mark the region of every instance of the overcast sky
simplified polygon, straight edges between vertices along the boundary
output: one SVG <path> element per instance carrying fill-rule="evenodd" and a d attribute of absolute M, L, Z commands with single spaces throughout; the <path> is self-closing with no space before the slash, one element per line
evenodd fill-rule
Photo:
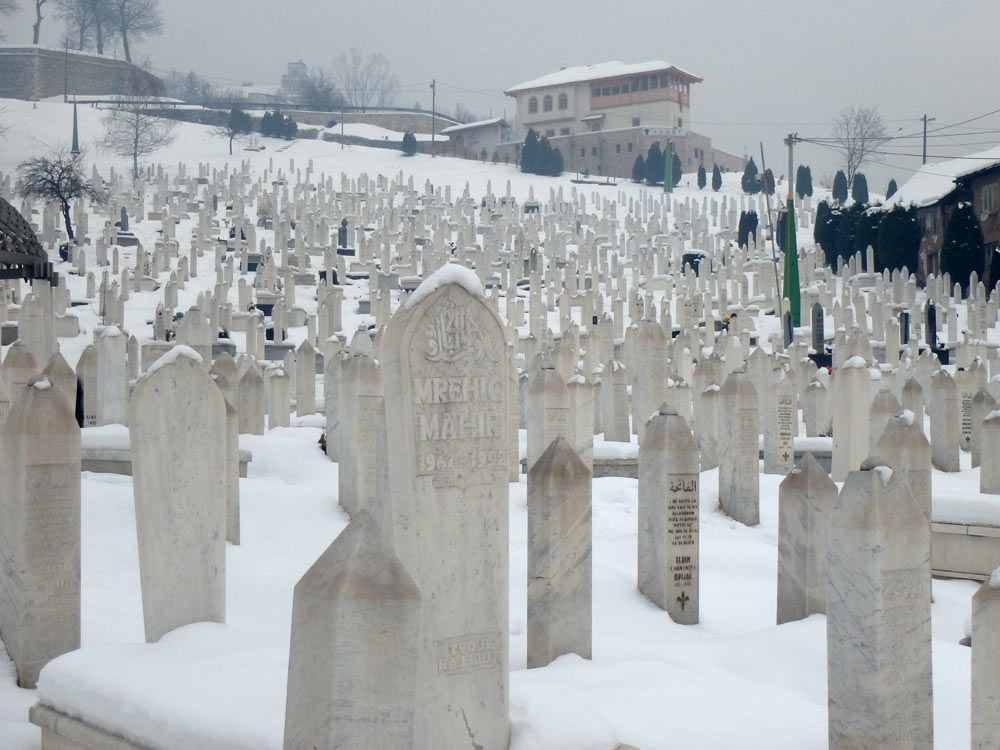
<path fill-rule="evenodd" d="M 899 136 L 920 132 L 919 116 L 937 117 L 930 130 L 1000 109 L 1000 59 L 997 36 L 1000 20 L 999 0 L 969 0 L 955 4 L 931 0 L 842 0 L 838 2 L 711 0 L 677 3 L 649 0 L 616 3 L 579 0 L 508 0 L 504 3 L 448 0 L 336 2 L 285 0 L 160 0 L 166 33 L 134 46 L 159 72 L 192 70 L 218 83 L 278 83 L 288 60 L 301 59 L 311 66 L 329 67 L 340 52 L 351 47 L 383 53 L 390 59 L 402 85 L 399 104 L 430 106 L 429 81 L 438 80 L 438 108 L 449 111 L 459 101 L 481 116 L 513 113 L 513 100 L 503 96 L 503 88 L 568 66 L 612 60 L 636 61 L 663 59 L 705 79 L 692 89 L 692 129 L 712 137 L 715 147 L 741 155 L 751 153 L 759 163 L 759 142 L 763 139 L 768 163 L 778 175 L 786 171 L 787 157 L 780 140 L 784 132 L 797 131 L 804 136 L 828 136 L 836 114 L 847 105 L 877 105 L 889 131 Z M 1000 113 L 931 136 L 928 153 L 952 156 L 984 149 L 1000 141 L 1000 134 L 960 134 L 1000 129 Z M 866 165 L 872 189 L 881 192 L 890 175 L 902 183 L 921 159 L 879 156 L 895 166 Z M 814 180 L 831 175 L 838 165 L 837 155 L 816 145 L 800 145 L 795 161 L 812 164 Z M 8 19 L 7 42 L 30 41 L 33 9 Z M 63 35 L 56 19 L 43 22 L 42 44 L 58 45 Z M 920 139 L 894 141 L 889 151 L 920 154 Z"/>

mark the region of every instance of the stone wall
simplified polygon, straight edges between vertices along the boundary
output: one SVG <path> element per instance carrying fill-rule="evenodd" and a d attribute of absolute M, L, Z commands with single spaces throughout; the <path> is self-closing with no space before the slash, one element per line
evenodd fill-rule
<path fill-rule="evenodd" d="M 563 157 L 565 172 L 617 177 L 630 177 L 636 157 L 641 154 L 645 158 L 651 145 L 655 142 L 664 150 L 668 140 L 672 142 L 681 161 L 683 174 L 696 173 L 699 165 L 704 165 L 710 182 L 712 167 L 717 164 L 723 172 L 744 170 L 745 162 L 742 158 L 714 149 L 709 138 L 691 131 L 670 134 L 658 133 L 656 129 L 639 127 L 618 130 L 589 132 L 563 136 L 548 137 L 552 146 L 559 149 Z M 522 143 L 502 143 L 496 148 L 499 161 L 517 163 Z"/>
<path fill-rule="evenodd" d="M 300 126 L 304 124 L 325 127 L 331 121 L 349 123 L 364 123 L 403 133 L 408 132 L 427 134 L 432 132 L 432 116 L 430 112 L 405 112 L 383 111 L 353 112 L 320 112 L 300 110 L 281 110 L 293 118 Z M 436 132 L 440 133 L 442 129 L 457 124 L 455 120 L 438 113 L 436 117 Z"/>
<path fill-rule="evenodd" d="M 69 94 L 86 95 L 111 95 L 125 93 L 130 76 L 138 76 L 150 92 L 156 94 L 163 93 L 163 84 L 160 79 L 126 62 L 95 54 L 59 50 L 36 46 L 0 48 L 0 97 L 30 100 L 62 95 L 67 90 Z"/>

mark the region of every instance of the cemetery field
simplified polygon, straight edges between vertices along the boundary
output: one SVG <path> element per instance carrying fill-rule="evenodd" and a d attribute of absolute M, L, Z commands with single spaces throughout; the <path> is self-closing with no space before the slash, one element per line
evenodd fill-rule
<path fill-rule="evenodd" d="M 723 515 L 717 508 L 715 470 L 702 474 L 700 625 L 678 625 L 636 591 L 637 482 L 620 478 L 594 479 L 593 661 L 569 655 L 542 669 L 525 669 L 526 573 L 526 481 L 510 485 L 510 616 L 512 749 L 608 748 L 624 742 L 642 748 L 826 748 L 826 645 L 824 616 L 775 626 L 778 477 L 761 475 L 761 525 L 749 529 Z M 290 428 L 278 428 L 263 436 L 241 436 L 241 447 L 254 452 L 248 478 L 241 480 L 242 544 L 227 546 L 227 624 L 196 623 L 174 632 L 154 646 L 144 646 L 131 478 L 87 472 L 83 482 L 82 642 L 86 649 L 64 663 L 61 678 L 51 685 L 52 699 L 119 727 L 124 719 L 132 733 L 147 732 L 164 747 L 281 748 L 292 586 L 349 520 L 337 505 L 337 466 L 326 460 L 316 444 L 320 431 L 316 419 L 305 419 Z M 969 649 L 960 645 L 976 585 L 969 581 L 934 581 L 933 629 L 936 748 L 966 748 L 969 741 Z M 0 692 L 0 747 L 22 750 L 38 747 L 38 730 L 25 721 L 36 692 L 15 688 L 12 664 L 6 662 Z M 949 477 L 935 471 L 935 493 L 950 494 Z"/>
<path fill-rule="evenodd" d="M 520 173 L 515 167 L 307 140 L 262 139 L 263 151 L 243 150 L 199 125 L 181 124 L 138 182 L 124 178 L 131 164 L 102 150 L 102 111 L 79 108 L 85 170 L 111 201 L 72 207 L 82 243 L 61 260 L 62 216 L 13 196 L 13 174 L 20 160 L 69 142 L 72 106 L 0 100 L 6 132 L 0 150 L 0 195 L 26 215 L 61 280 L 54 286 L 0 281 L 0 502 L 0 552 L 46 575 L 1 574 L 0 624 L 17 633 L 0 641 L 0 750 L 49 750 L 28 711 L 46 707 L 141 747 L 275 750 L 333 743 L 328 724 L 360 748 L 374 727 L 405 737 L 395 747 L 465 747 L 520 750 L 825 749 L 833 727 L 876 715 L 874 707 L 842 708 L 884 690 L 887 704 L 933 715 L 933 747 L 958 750 L 972 741 L 971 608 L 979 582 L 931 578 L 931 532 L 1000 537 L 1000 367 L 997 298 L 957 299 L 947 280 L 876 273 L 860 252 L 837 270 L 825 267 L 811 237 L 820 190 L 798 206 L 803 319 L 786 347 L 777 310 L 780 284 L 769 246 L 735 248 L 736 217 L 749 208 L 766 215 L 765 197 L 743 195 L 738 174 L 726 174 L 722 191 L 699 190 L 689 174 L 673 194 L 627 181 L 603 187 Z M 22 621 L 19 595 L 32 585 L 61 605 Z M 950 572 L 989 574 L 992 550 Z M 832 373 L 808 356 L 812 344 L 829 354 Z M 59 551 L 79 552 L 79 571 L 54 559 Z M 879 713 L 872 733 L 902 731 Z"/>

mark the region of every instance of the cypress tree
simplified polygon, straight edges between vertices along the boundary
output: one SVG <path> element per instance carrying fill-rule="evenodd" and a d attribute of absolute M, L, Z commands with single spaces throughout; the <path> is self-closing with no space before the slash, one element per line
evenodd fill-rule
<path fill-rule="evenodd" d="M 675 187 L 679 184 L 682 174 L 682 167 L 680 159 L 675 151 L 672 155 L 672 172 L 673 186 Z M 665 167 L 665 160 L 664 165 Z"/>
<path fill-rule="evenodd" d="M 417 149 L 417 142 L 415 136 L 412 132 L 407 131 L 404 135 L 402 140 L 401 149 L 405 156 L 411 156 L 415 154 Z"/>
<path fill-rule="evenodd" d="M 805 195 L 812 197 L 813 193 L 813 186 L 811 174 L 811 167 L 807 166 L 805 168 L 805 173 L 804 175 L 806 180 Z"/>
<path fill-rule="evenodd" d="M 649 185 L 654 185 L 663 182 L 665 171 L 665 161 L 664 156 L 659 146 L 658 142 L 654 142 L 650 147 L 648 151 L 645 164 L 646 168 L 646 180 Z"/>
<path fill-rule="evenodd" d="M 637 183 L 643 182 L 645 178 L 646 172 L 645 160 L 641 154 L 637 155 L 637 156 L 632 169 L 632 180 Z"/>
<path fill-rule="evenodd" d="M 712 189 L 717 192 L 722 186 L 722 180 L 721 173 L 719 169 L 718 165 L 714 165 L 713 169 L 712 182 Z"/>
<path fill-rule="evenodd" d="M 866 205 L 869 201 L 869 192 L 866 177 L 861 173 L 856 173 L 853 179 L 851 192 L 853 200 L 857 203 Z"/>
<path fill-rule="evenodd" d="M 760 192 L 761 187 L 757 168 L 752 157 L 751 157 L 746 166 L 741 181 L 741 185 L 744 192 L 748 194 L 755 194 Z"/>
<path fill-rule="evenodd" d="M 890 179 L 887 187 L 886 194 L 886 199 L 892 197 L 897 191 L 897 185 L 895 179 Z"/>
<path fill-rule="evenodd" d="M 841 211 L 839 206 L 832 206 L 825 200 L 819 203 L 817 207 L 816 220 L 814 231 L 814 240 L 822 246 L 826 264 L 835 267 L 837 255 L 836 248 L 837 226 L 840 220 Z"/>
<path fill-rule="evenodd" d="M 260 127 L 260 131 L 263 136 L 269 136 L 273 135 L 273 124 L 272 126 L 273 117 L 270 111 L 266 111 L 261 120 Z"/>
<path fill-rule="evenodd" d="M 707 183 L 707 178 L 706 171 L 703 165 L 700 165 L 698 169 L 697 176 L 697 182 L 699 190 L 704 189 Z"/>
<path fill-rule="evenodd" d="M 758 218 L 755 210 L 741 212 L 738 227 L 738 237 L 737 242 L 739 247 L 743 247 L 748 245 L 750 235 L 757 236 Z"/>
<path fill-rule="evenodd" d="M 805 194 L 805 166 L 800 164 L 797 168 L 795 182 L 795 191 L 797 196 L 800 200 L 804 198 Z"/>
<path fill-rule="evenodd" d="M 836 254 L 846 262 L 854 253 L 854 244 L 858 224 L 865 207 L 862 204 L 855 203 L 842 211 L 837 225 L 835 241 Z"/>
<path fill-rule="evenodd" d="M 560 151 L 558 148 L 552 148 L 552 169 L 551 176 L 560 176 L 564 170 L 564 161 Z"/>
<path fill-rule="evenodd" d="M 762 185 L 764 192 L 768 195 L 774 195 L 775 191 L 775 179 L 771 169 L 767 168 L 763 175 Z"/>
<path fill-rule="evenodd" d="M 294 119 L 287 115 L 282 115 L 282 137 L 289 139 L 293 139 L 297 134 L 297 124 Z"/>
<path fill-rule="evenodd" d="M 875 207 L 866 209 L 861 213 L 856 226 L 853 247 L 853 252 L 861 252 L 865 258 L 868 246 L 876 247 L 880 225 L 886 213 L 879 208 Z M 870 272 L 875 269 L 865 269 Z"/>
<path fill-rule="evenodd" d="M 527 173 L 532 173 L 536 171 L 538 159 L 538 138 L 537 134 L 533 129 L 529 129 L 523 145 L 521 157 L 521 171 Z"/>
<path fill-rule="evenodd" d="M 905 267 L 914 272 L 917 268 L 922 234 L 915 207 L 894 206 L 891 210 L 882 212 L 882 216 L 874 246 L 876 270 L 880 272 L 887 268 L 892 269 L 901 269 Z"/>
<path fill-rule="evenodd" d="M 962 201 L 956 205 L 946 225 L 941 256 L 941 271 L 950 273 L 952 282 L 961 284 L 963 296 L 968 295 L 969 275 L 975 270 L 981 279 L 985 270 L 984 240 L 982 230 L 971 203 Z"/>
<path fill-rule="evenodd" d="M 838 170 L 835 176 L 832 191 L 832 197 L 840 203 L 846 202 L 848 197 L 848 188 L 846 176 L 842 170 Z"/>

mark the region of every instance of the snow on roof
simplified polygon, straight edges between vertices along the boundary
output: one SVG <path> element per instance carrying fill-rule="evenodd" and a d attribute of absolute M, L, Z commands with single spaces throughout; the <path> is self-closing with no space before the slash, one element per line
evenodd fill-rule
<path fill-rule="evenodd" d="M 503 123 L 504 119 L 500 117 L 483 120 L 450 126 L 439 131 L 444 134 L 480 128 Z"/>
<path fill-rule="evenodd" d="M 569 67 L 553 73 L 513 86 L 505 91 L 507 95 L 526 90 L 629 75 L 633 75 L 658 71 L 671 70 L 689 78 L 695 82 L 701 82 L 701 78 L 661 60 L 654 60 L 640 63 L 626 63 L 619 61 L 613 61 L 589 65 Z"/>
<path fill-rule="evenodd" d="M 1000 146 L 985 151 L 972 154 L 965 158 L 957 158 L 924 165 L 885 202 L 884 208 L 913 205 L 919 208 L 929 206 L 947 196 L 956 189 L 955 180 L 966 175 L 1000 164 Z"/>

